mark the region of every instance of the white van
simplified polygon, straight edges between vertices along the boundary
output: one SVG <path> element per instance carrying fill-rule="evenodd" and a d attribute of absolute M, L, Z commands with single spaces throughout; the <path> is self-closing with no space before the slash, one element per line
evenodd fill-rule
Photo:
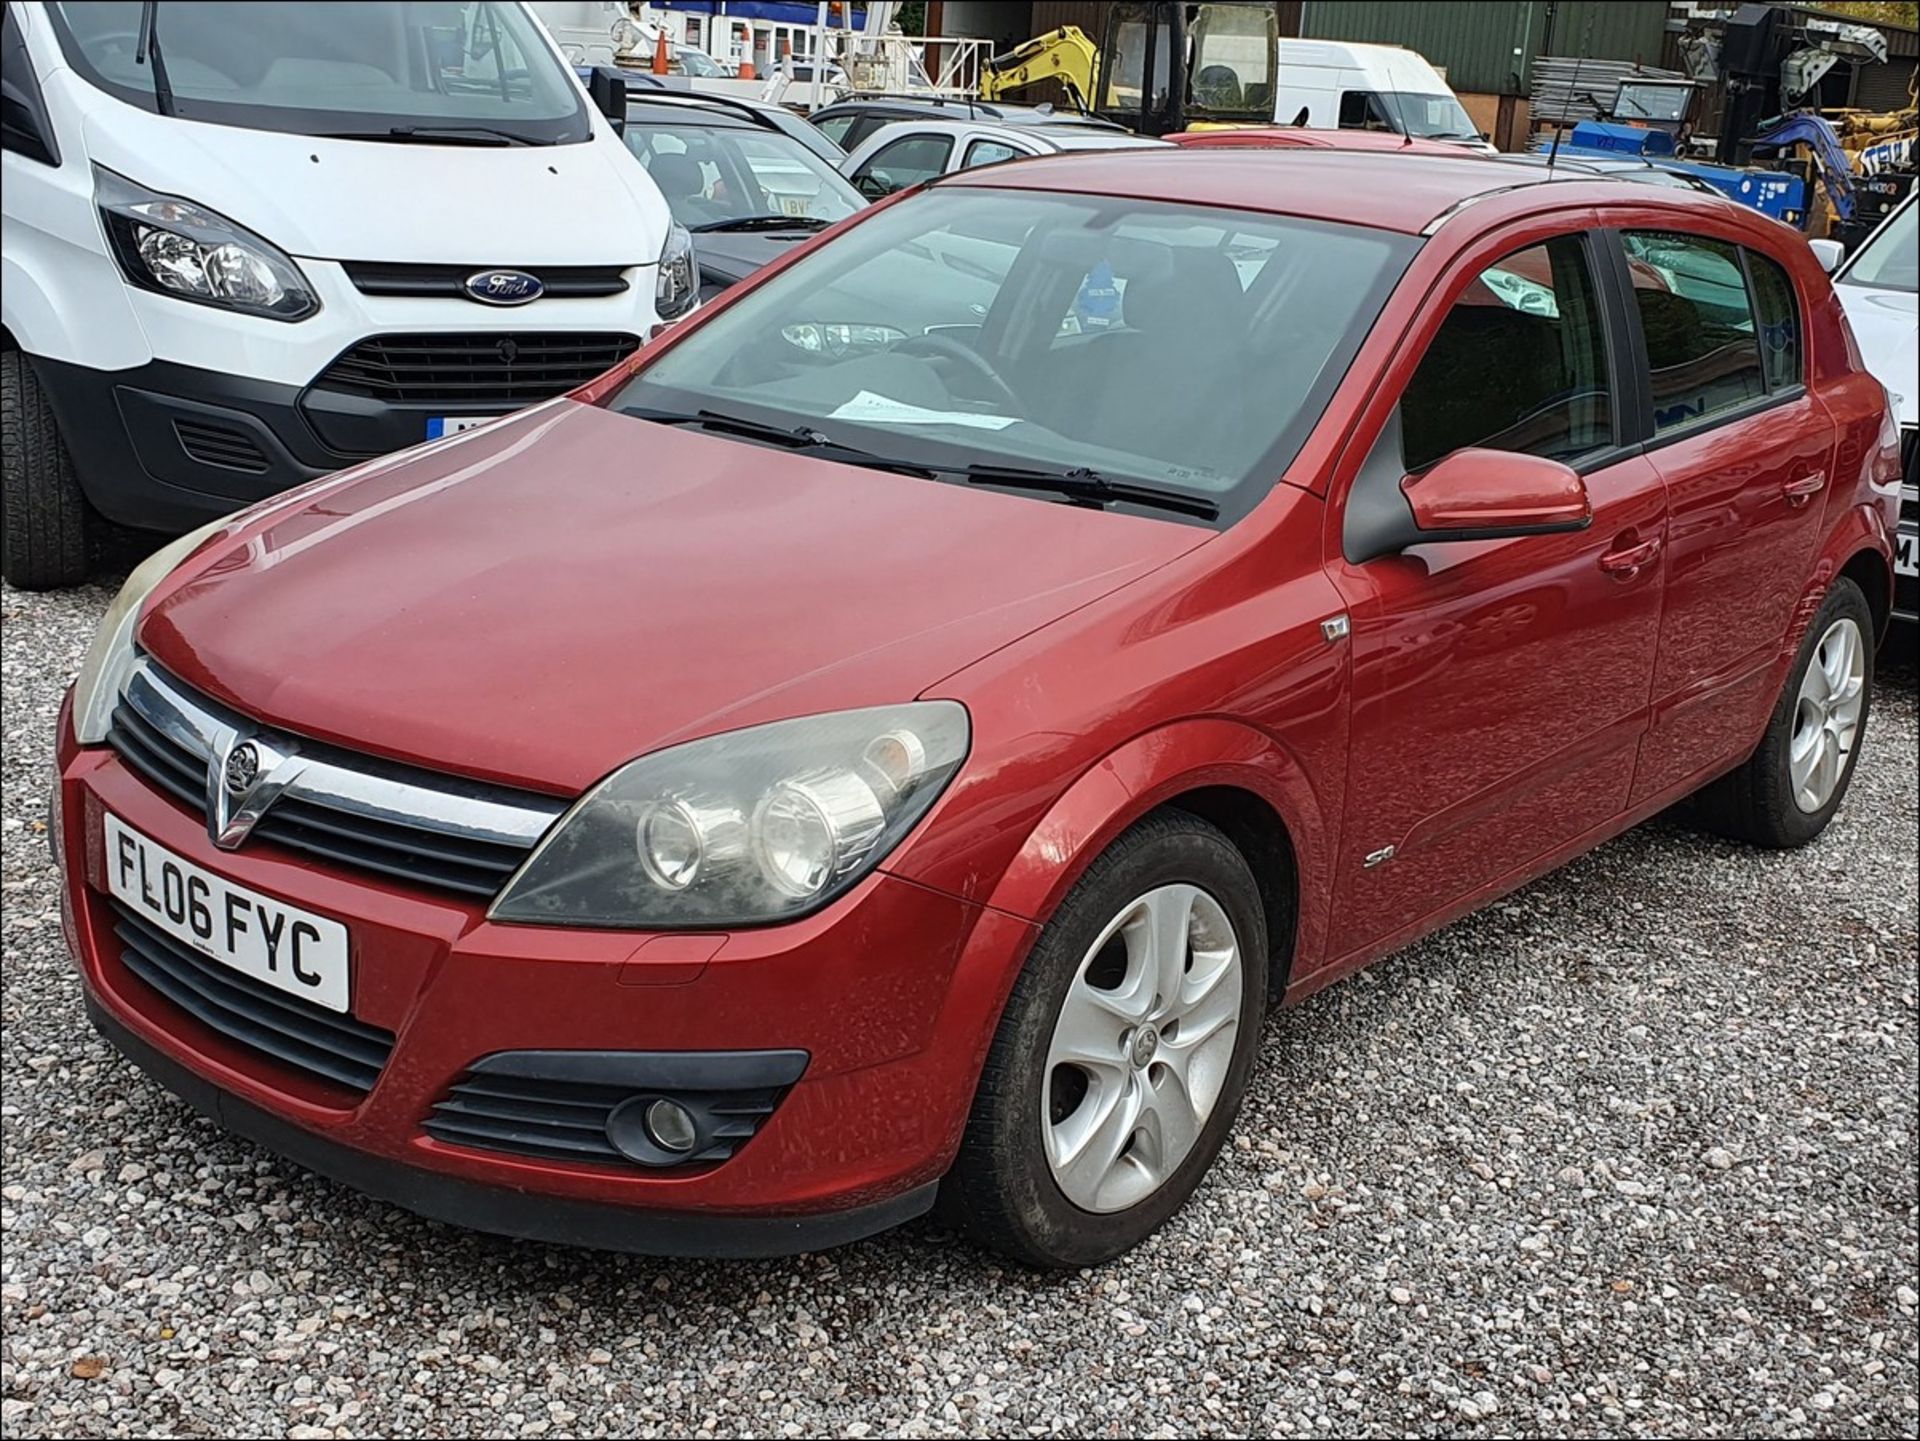
<path fill-rule="evenodd" d="M 511 0 L 384 0 L 380 3 L 12 2 L 4 4 L 0 169 L 3 436 L 0 440 L 0 569 L 14 585 L 46 588 L 83 579 L 94 519 L 174 533 L 328 471 L 462 429 L 581 384 L 631 353 L 655 327 L 696 303 L 691 240 L 534 17 Z M 592 99 L 624 113 L 624 85 L 605 77 Z"/>
<path fill-rule="evenodd" d="M 1279 78 L 1276 93 L 1275 122 L 1319 129 L 1373 129 L 1421 138 L 1458 142 L 1466 147 L 1493 153 L 1495 149 L 1478 131 L 1444 78 L 1422 55 L 1398 46 L 1282 37 L 1279 43 Z"/>

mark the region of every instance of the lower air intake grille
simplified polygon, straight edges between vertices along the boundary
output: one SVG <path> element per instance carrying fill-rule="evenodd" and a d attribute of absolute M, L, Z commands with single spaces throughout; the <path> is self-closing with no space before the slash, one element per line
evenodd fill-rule
<path fill-rule="evenodd" d="M 116 901 L 114 930 L 122 945 L 122 962 L 128 971 L 159 994 L 215 1031 L 285 1064 L 365 1094 L 373 1087 L 395 1042 L 390 1033 L 285 994 L 206 957 L 158 929 Z"/>
<path fill-rule="evenodd" d="M 759 1128 L 806 1066 L 807 1054 L 801 1051 L 719 1052 L 552 1052 L 501 1052 L 476 1062 L 427 1117 L 422 1128 L 436 1140 L 454 1145 L 562 1161 L 657 1167 L 714 1164 L 729 1159 Z M 693 1125 L 693 1144 L 675 1152 L 663 1150 L 646 1130 L 646 1111 L 663 1099 L 683 1109 Z"/>
<path fill-rule="evenodd" d="M 381 335 L 363 340 L 337 358 L 315 382 L 316 388 L 370 397 L 396 404 L 442 404 L 472 408 L 519 407 L 544 401 L 592 380 L 638 349 L 638 336 L 616 333 L 473 332 L 469 333 Z"/>
<path fill-rule="evenodd" d="M 185 453 L 193 460 L 209 466 L 255 474 L 264 473 L 269 467 L 269 461 L 253 438 L 241 429 L 219 423 L 176 417 L 173 422 L 176 435 Z"/>

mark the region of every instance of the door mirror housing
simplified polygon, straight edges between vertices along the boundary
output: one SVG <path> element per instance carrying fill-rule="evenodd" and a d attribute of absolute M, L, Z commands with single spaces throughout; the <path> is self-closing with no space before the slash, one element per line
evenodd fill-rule
<path fill-rule="evenodd" d="M 1422 473 L 1406 476 L 1400 487 L 1411 511 L 1412 522 L 1420 541 L 1496 539 L 1578 531 L 1592 523 L 1592 507 L 1584 482 L 1575 470 L 1559 462 L 1525 453 L 1469 448 L 1452 453 Z"/>
<path fill-rule="evenodd" d="M 1825 273 L 1831 274 L 1837 270 L 1845 257 L 1845 246 L 1841 241 L 1830 238 L 1819 238 L 1808 241 L 1809 245 Z"/>

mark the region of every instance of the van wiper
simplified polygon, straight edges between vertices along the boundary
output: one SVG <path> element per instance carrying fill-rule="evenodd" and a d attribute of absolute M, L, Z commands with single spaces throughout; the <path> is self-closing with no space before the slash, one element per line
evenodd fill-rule
<path fill-rule="evenodd" d="M 1187 492 L 1135 482 L 1112 480 L 1089 468 L 1078 467 L 1062 471 L 995 464 L 973 464 L 960 471 L 970 484 L 1002 486 L 1053 492 L 1087 504 L 1104 505 L 1115 502 L 1131 503 L 1211 520 L 1219 516 L 1219 506 L 1213 501 Z"/>
<path fill-rule="evenodd" d="M 151 60 L 156 113 L 162 116 L 174 116 L 177 112 L 157 34 L 158 0 L 144 0 L 133 63 L 142 64 Z"/>
<path fill-rule="evenodd" d="M 540 143 L 533 138 L 515 132 L 484 126 L 450 125 L 403 125 L 389 128 L 385 137 L 399 141 L 429 143 L 447 142 L 472 144 L 524 146 Z M 354 138 L 382 138 L 372 135 Z"/>
<path fill-rule="evenodd" d="M 801 217 L 773 214 L 762 214 L 714 221 L 691 227 L 693 233 L 747 232 L 761 230 L 804 229 L 816 230 L 825 228 L 833 222 L 817 217 Z"/>
<path fill-rule="evenodd" d="M 933 469 L 889 457 L 840 442 L 809 426 L 786 427 L 706 409 L 691 414 L 626 406 L 621 413 L 664 425 L 690 426 L 720 434 L 727 434 L 787 449 L 812 452 L 835 461 L 931 479 L 936 475 Z"/>

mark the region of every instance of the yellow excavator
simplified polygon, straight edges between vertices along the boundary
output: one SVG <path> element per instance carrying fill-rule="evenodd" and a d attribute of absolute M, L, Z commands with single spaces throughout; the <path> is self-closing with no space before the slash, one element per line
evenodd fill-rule
<path fill-rule="evenodd" d="M 1278 59 L 1276 6 L 1263 0 L 1213 0 L 1204 4 L 1179 0 L 1118 0 L 1106 8 L 1104 36 L 1098 48 L 1078 27 L 1061 27 L 983 62 L 979 88 L 982 99 L 1008 99 L 1044 81 L 1058 82 L 1075 108 L 1149 135 L 1273 122 Z"/>

